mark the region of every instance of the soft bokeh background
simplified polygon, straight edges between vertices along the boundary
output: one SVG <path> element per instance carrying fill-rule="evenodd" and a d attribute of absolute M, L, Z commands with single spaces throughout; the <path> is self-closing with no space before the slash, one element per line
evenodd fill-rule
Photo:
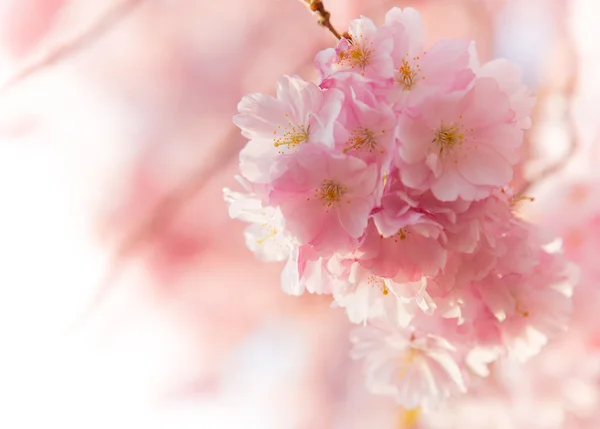
<path fill-rule="evenodd" d="M 9 83 L 0 88 L 0 382 L 0 427 L 5 428 L 348 428 L 404 428 L 410 424 L 391 403 L 364 393 L 360 368 L 348 360 L 347 323 L 343 313 L 329 308 L 329 300 L 317 297 L 291 298 L 279 290 L 280 265 L 259 263 L 244 246 L 241 223 L 230 220 L 220 192 L 224 186 L 235 187 L 236 155 L 244 142 L 230 121 L 240 97 L 249 92 L 273 92 L 278 75 L 296 72 L 310 79 L 313 54 L 335 42 L 298 0 L 0 0 L 0 81 Z M 575 234 L 564 224 L 573 220 L 580 200 L 566 198 L 574 189 L 589 194 L 600 186 L 594 175 L 599 159 L 600 39 L 599 0 L 326 0 L 335 25 L 343 31 L 348 20 L 364 13 L 380 23 L 390 6 L 414 6 L 423 14 L 430 42 L 445 36 L 475 39 L 481 61 L 504 56 L 522 65 L 525 79 L 538 96 L 533 128 L 526 139 L 524 162 L 514 185 L 519 187 L 576 149 L 564 168 L 535 183 L 527 193 L 538 198 L 526 209 L 529 216 L 564 236 Z M 585 212 L 600 213 L 600 205 Z"/>

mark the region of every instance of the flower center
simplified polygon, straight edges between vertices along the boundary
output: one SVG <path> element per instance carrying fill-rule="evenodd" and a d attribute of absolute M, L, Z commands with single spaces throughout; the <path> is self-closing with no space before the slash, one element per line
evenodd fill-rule
<path fill-rule="evenodd" d="M 434 136 L 432 143 L 436 144 L 439 148 L 439 154 L 441 155 L 449 152 L 456 147 L 462 145 L 465 138 L 464 134 L 461 130 L 459 126 L 455 125 L 456 124 L 448 125 L 442 124 L 438 129 L 434 131 Z"/>
<path fill-rule="evenodd" d="M 364 128 L 356 128 L 351 134 L 350 138 L 348 142 L 349 146 L 343 150 L 344 154 L 354 149 L 358 151 L 363 149 L 369 152 L 373 152 L 373 151 L 377 146 L 377 142 L 372 131 L 368 129 Z M 384 153 L 384 151 L 380 149 L 380 153 Z"/>
<path fill-rule="evenodd" d="M 399 68 L 396 75 L 396 81 L 402 86 L 404 90 L 411 90 L 417 81 L 417 77 L 421 71 L 420 66 L 416 63 L 413 67 L 406 59 L 402 59 L 402 64 Z M 414 58 L 415 61 L 419 59 L 419 56 Z M 424 77 L 421 78 L 424 79 Z"/>
<path fill-rule="evenodd" d="M 258 239 L 256 244 L 261 245 L 270 239 L 276 236 L 277 232 L 277 229 L 267 224 L 264 224 L 262 228 L 267 230 L 267 235 L 262 238 L 259 241 Z"/>
<path fill-rule="evenodd" d="M 530 315 L 529 311 L 526 310 L 518 300 L 517 299 L 515 306 L 515 310 L 517 313 L 518 314 L 525 318 L 528 318 Z"/>
<path fill-rule="evenodd" d="M 323 201 L 323 205 L 329 208 L 339 204 L 343 195 L 347 192 L 347 187 L 339 184 L 333 181 L 324 179 L 321 187 L 315 190 L 315 196 Z"/>
<path fill-rule="evenodd" d="M 364 41 L 351 41 L 349 47 L 346 51 L 340 52 L 338 64 L 352 67 L 353 68 L 359 68 L 364 71 L 364 70 L 369 63 L 373 50 L 365 45 Z"/>
<path fill-rule="evenodd" d="M 535 198 L 534 197 L 522 196 L 514 196 L 510 201 L 510 207 L 513 208 L 520 208 L 521 203 L 526 202 L 534 202 Z"/>
<path fill-rule="evenodd" d="M 285 149 L 289 150 L 294 149 L 299 145 L 307 141 L 309 137 L 309 131 L 308 127 L 296 125 L 289 121 L 283 130 L 283 134 L 279 136 L 278 135 L 281 130 L 281 126 L 278 126 L 278 129 L 273 132 L 274 136 L 274 147 L 281 148 L 278 153 L 283 154 Z"/>
<path fill-rule="evenodd" d="M 412 364 L 416 357 L 420 355 L 421 353 L 419 350 L 412 347 L 409 347 L 404 353 L 401 359 L 401 365 L 400 370 L 398 374 L 399 379 L 403 378 L 411 364 Z"/>
<path fill-rule="evenodd" d="M 406 228 L 402 228 L 395 234 L 394 238 L 394 242 L 398 242 L 399 239 L 401 241 L 406 240 L 408 234 L 410 234 L 410 231 Z"/>
<path fill-rule="evenodd" d="M 384 279 L 374 276 L 370 276 L 367 280 L 367 284 L 371 286 L 381 290 L 382 295 L 388 295 L 389 293 L 389 289 Z"/>

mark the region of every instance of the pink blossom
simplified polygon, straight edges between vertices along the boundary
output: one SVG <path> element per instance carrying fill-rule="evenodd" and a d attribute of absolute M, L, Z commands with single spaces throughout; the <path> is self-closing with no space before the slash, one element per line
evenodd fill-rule
<path fill-rule="evenodd" d="M 280 211 L 276 208 L 268 206 L 263 206 L 257 195 L 236 193 L 226 188 L 223 191 L 226 202 L 229 204 L 229 213 L 232 218 L 236 218 L 251 223 L 244 231 L 247 247 L 255 253 L 260 260 L 267 261 L 282 261 L 287 259 L 293 246 L 291 239 L 285 233 L 283 226 L 283 217 Z"/>
<path fill-rule="evenodd" d="M 439 225 L 429 219 L 421 219 L 415 223 L 398 229 L 396 233 L 388 237 L 381 236 L 374 223 L 370 221 L 363 243 L 357 252 L 361 255 L 359 261 L 362 266 L 370 270 L 376 275 L 393 279 L 399 282 L 408 282 L 420 280 L 424 276 L 433 276 L 444 266 L 446 259 L 446 253 L 439 241 L 441 230 Z"/>
<path fill-rule="evenodd" d="M 535 99 L 526 85 L 523 84 L 521 71 L 517 65 L 503 59 L 498 59 L 484 64 L 477 72 L 477 76 L 494 78 L 500 86 L 501 91 L 505 93 L 509 97 L 511 108 L 515 116 L 513 121 L 518 128 L 523 129 L 527 129 L 531 127 L 531 122 L 530 113 L 535 103 Z"/>
<path fill-rule="evenodd" d="M 416 10 L 394 8 L 386 15 L 386 23 L 379 28 L 364 16 L 351 23 L 351 39 L 340 39 L 336 49 L 323 50 L 314 60 L 322 79 L 319 87 L 297 78 L 283 78 L 277 98 L 255 95 L 243 100 L 236 122 L 250 141 L 239 156 L 248 194 L 226 193 L 231 215 L 252 223 L 246 232 L 248 246 L 265 260 L 287 260 L 281 276 L 284 291 L 295 296 L 306 292 L 333 296 L 333 306 L 343 308 L 350 322 L 366 325 L 354 338 L 355 356 L 364 358 L 370 391 L 393 397 L 405 408 L 432 408 L 448 397 L 483 382 L 478 377 L 493 377 L 492 365 L 513 357 L 523 360 L 537 354 L 546 343 L 568 327 L 571 304 L 571 289 L 575 281 L 552 239 L 517 216 L 519 199 L 508 189 L 533 102 L 517 68 L 502 60 L 478 66 L 473 42 L 443 39 L 425 51 L 422 23 Z M 276 130 L 287 127 L 283 136 Z"/>
<path fill-rule="evenodd" d="M 430 189 L 436 198 L 442 201 L 453 201 L 460 197 L 466 200 L 478 200 L 490 195 L 493 189 L 506 185 L 512 178 L 512 167 L 518 160 L 517 149 L 522 140 L 522 132 L 511 123 L 514 117 L 507 96 L 501 92 L 497 83 L 492 78 L 478 78 L 471 90 L 432 97 L 423 102 L 420 108 L 420 116 L 416 118 L 401 116 L 399 124 L 400 158 L 398 165 L 402 181 L 406 186 L 423 191 Z"/>
<path fill-rule="evenodd" d="M 380 179 L 384 171 L 388 170 L 395 153 L 395 137 L 397 120 L 394 111 L 388 103 L 377 98 L 369 84 L 355 74 L 350 74 L 336 80 L 336 87 L 344 91 L 345 101 L 339 119 L 335 135 L 336 146 L 339 151 L 362 159 L 368 163 L 376 163 L 380 168 Z"/>
<path fill-rule="evenodd" d="M 396 57 L 394 82 L 387 95 L 391 101 L 395 103 L 396 109 L 412 116 L 417 116 L 419 112 L 419 105 L 427 97 L 466 89 L 476 76 L 469 66 L 468 42 L 460 40 L 452 40 L 448 39 L 437 42 L 428 50 L 412 56 L 408 52 L 400 57 Z"/>
<path fill-rule="evenodd" d="M 394 49 L 392 55 L 395 60 L 401 59 L 406 54 L 413 56 L 418 55 L 423 51 L 424 47 L 425 32 L 423 26 L 421 17 L 417 10 L 409 7 L 402 9 L 398 7 L 394 7 L 385 14 L 385 24 L 393 29 Z"/>
<path fill-rule="evenodd" d="M 453 393 L 465 392 L 466 389 L 461 371 L 453 355 L 455 348 L 444 339 L 431 335 L 421 335 L 410 330 L 377 323 L 356 331 L 351 339 L 354 344 L 353 358 L 363 358 L 367 379 L 367 385 L 373 393 L 394 397 L 401 406 L 409 409 L 420 407 L 428 410 L 436 407 Z"/>
<path fill-rule="evenodd" d="M 433 313 L 435 305 L 426 292 L 427 283 L 425 277 L 416 282 L 406 283 L 399 283 L 392 280 L 374 275 L 368 270 L 362 267 L 355 261 L 347 260 L 340 263 L 333 293 L 336 305 L 345 308 L 350 321 L 354 323 L 365 323 L 370 320 L 381 319 L 393 324 L 401 326 L 407 326 L 417 312 Z"/>
<path fill-rule="evenodd" d="M 331 48 L 320 52 L 314 60 L 323 80 L 330 78 L 334 74 L 340 72 L 355 72 L 368 79 L 387 79 L 393 77 L 393 65 L 391 57 L 393 43 L 389 29 L 384 27 L 376 27 L 372 20 L 366 17 L 362 17 L 351 21 L 349 28 L 350 40 L 343 38 L 339 41 L 335 50 Z"/>
<path fill-rule="evenodd" d="M 306 246 L 294 246 L 291 250 L 289 257 L 281 275 L 281 279 L 282 289 L 288 294 L 297 296 L 301 295 L 306 291 L 310 293 L 323 294 L 330 294 L 333 290 L 333 283 L 335 279 L 326 268 L 327 260 L 316 256 L 310 247 Z"/>
<path fill-rule="evenodd" d="M 234 121 L 242 130 L 242 134 L 250 140 L 240 153 L 240 169 L 245 178 L 256 183 L 267 183 L 282 170 L 281 162 L 287 162 L 290 156 L 307 146 L 320 145 L 330 147 L 334 146 L 333 133 L 335 121 L 340 112 L 343 94 L 335 89 L 323 90 L 314 84 L 295 77 L 283 76 L 279 81 L 276 98 L 262 94 L 254 94 L 244 97 L 238 106 L 239 114 L 234 117 Z"/>
<path fill-rule="evenodd" d="M 571 311 L 571 299 L 573 282 L 571 273 L 559 256 L 546 253 L 542 258 L 539 264 L 531 275 L 510 274 L 500 278 L 490 278 L 478 284 L 477 289 L 486 304 L 498 321 L 501 335 L 509 354 L 523 361 L 538 353 L 549 339 L 566 330 L 569 324 Z"/>
<path fill-rule="evenodd" d="M 399 111 L 413 115 L 418 114 L 418 106 L 422 100 L 428 96 L 458 90 L 464 90 L 473 80 L 476 74 L 469 68 L 470 63 L 469 42 L 461 40 L 441 40 L 435 43 L 429 50 L 425 50 L 424 43 L 424 32 L 420 16 L 413 8 L 402 9 L 395 7 L 386 14 L 386 26 L 390 27 L 393 35 L 394 45 L 392 56 L 394 63 L 394 78 L 391 86 L 383 92 Z"/>
<path fill-rule="evenodd" d="M 355 246 L 358 238 L 364 234 L 369 215 L 374 206 L 377 175 L 376 167 L 354 157 L 314 151 L 298 152 L 290 161 L 285 172 L 273 182 L 269 197 L 271 203 L 278 205 L 285 219 L 285 227 L 300 245 L 309 244 L 320 252 L 328 253 L 345 249 L 349 250 Z"/>

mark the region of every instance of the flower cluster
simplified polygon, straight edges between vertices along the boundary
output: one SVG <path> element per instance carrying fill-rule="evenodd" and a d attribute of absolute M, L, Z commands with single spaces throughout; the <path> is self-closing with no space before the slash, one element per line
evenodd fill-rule
<path fill-rule="evenodd" d="M 265 261 L 287 261 L 282 276 L 283 289 L 290 294 L 314 293 L 331 295 L 335 306 L 344 308 L 351 322 L 364 325 L 353 337 L 355 357 L 364 359 L 368 386 L 372 392 L 392 396 L 405 408 L 433 408 L 454 392 L 465 392 L 472 378 L 486 376 L 490 362 L 505 358 L 526 359 L 538 353 L 547 340 L 566 328 L 570 314 L 572 278 L 569 267 L 552 241 L 515 214 L 520 201 L 508 189 L 533 102 L 516 66 L 500 59 L 480 66 L 471 43 L 458 40 L 441 40 L 425 51 L 421 18 L 415 10 L 394 8 L 386 16 L 385 24 L 378 27 L 365 16 L 350 22 L 350 38 L 342 38 L 335 49 L 322 50 L 314 60 L 321 79 L 318 85 L 296 77 L 284 76 L 279 80 L 276 97 L 256 93 L 243 98 L 234 120 L 249 141 L 240 154 L 242 194 L 225 189 L 231 216 L 250 223 L 245 233 L 248 247 Z"/>

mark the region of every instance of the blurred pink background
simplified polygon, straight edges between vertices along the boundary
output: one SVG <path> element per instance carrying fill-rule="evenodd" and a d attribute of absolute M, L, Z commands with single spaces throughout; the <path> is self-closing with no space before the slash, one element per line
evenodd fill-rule
<path fill-rule="evenodd" d="M 0 189 L 3 203 L 0 216 L 0 336 L 0 427 L 125 428 L 408 428 L 393 404 L 364 392 L 360 368 L 348 359 L 347 322 L 342 312 L 331 309 L 328 299 L 312 296 L 297 298 L 284 295 L 279 286 L 280 265 L 260 263 L 244 246 L 241 223 L 229 219 L 221 192 L 224 186 L 235 188 L 237 153 L 245 142 L 230 120 L 242 95 L 251 92 L 273 92 L 278 75 L 298 73 L 309 79 L 314 53 L 336 42 L 298 0 L 105 0 L 2 0 L 0 7 L 0 79 L 11 84 L 0 89 Z M 597 0 L 326 0 L 334 23 L 342 32 L 350 19 L 364 13 L 380 23 L 390 6 L 412 6 L 422 12 L 430 43 L 443 36 L 475 39 L 481 61 L 502 56 L 519 63 L 538 100 L 516 187 L 566 155 L 575 141 L 577 151 L 564 168 L 532 187 L 528 194 L 538 198 L 526 208 L 527 215 L 565 237 L 575 202 L 563 202 L 571 184 L 583 181 L 587 193 L 600 187 L 594 171 L 597 165 L 600 86 L 597 74 L 600 58 Z M 58 49 L 67 53 L 17 81 L 10 79 L 21 70 L 54 56 Z M 87 33 L 107 16 L 111 19 L 96 32 Z M 77 50 L 67 50 L 77 40 L 84 40 Z M 600 214 L 600 206 L 585 209 Z"/>

